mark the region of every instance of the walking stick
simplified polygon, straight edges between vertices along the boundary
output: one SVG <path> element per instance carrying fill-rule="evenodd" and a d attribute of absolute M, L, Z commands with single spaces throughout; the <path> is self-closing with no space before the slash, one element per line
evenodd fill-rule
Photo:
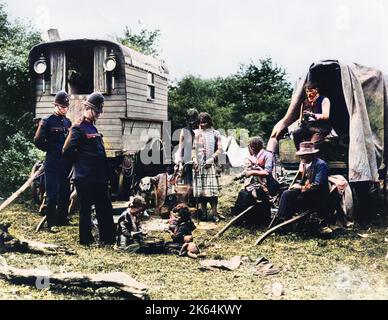
<path fill-rule="evenodd" d="M 300 172 L 299 173 L 299 169 L 292 181 L 288 189 L 289 191 L 295 183 L 298 177 Z M 277 212 L 272 219 L 268 227 L 268 230 L 272 228 L 273 224 L 278 216 L 278 212 Z"/>

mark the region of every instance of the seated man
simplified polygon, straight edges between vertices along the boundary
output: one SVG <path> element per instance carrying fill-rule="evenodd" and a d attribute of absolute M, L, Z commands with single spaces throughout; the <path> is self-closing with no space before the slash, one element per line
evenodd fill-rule
<path fill-rule="evenodd" d="M 320 95 L 318 89 L 317 85 L 308 82 L 305 86 L 305 90 L 307 98 L 302 104 L 299 121 L 299 128 L 298 128 L 292 132 L 296 149 L 299 150 L 300 143 L 304 141 L 311 141 L 317 146 L 318 143 L 323 141 L 327 135 L 331 132 L 331 127 L 329 119 L 330 115 L 330 100 L 326 97 Z"/>
<path fill-rule="evenodd" d="M 316 157 L 317 150 L 312 142 L 302 142 L 300 146 L 300 151 L 297 152 L 297 155 L 301 156 L 301 162 L 299 168 L 299 176 L 301 176 L 300 182 L 290 186 L 290 189 L 284 192 L 281 197 L 279 207 L 278 216 L 281 221 L 290 219 L 294 214 L 300 210 L 315 210 L 322 215 L 324 219 L 327 219 L 327 215 L 328 199 L 329 192 L 328 179 L 328 166 L 324 161 Z"/>

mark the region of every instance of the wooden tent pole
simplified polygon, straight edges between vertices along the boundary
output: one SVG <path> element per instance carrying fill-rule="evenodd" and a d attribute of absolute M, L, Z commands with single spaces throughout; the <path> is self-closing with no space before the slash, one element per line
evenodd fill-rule
<path fill-rule="evenodd" d="M 4 209 L 8 206 L 15 200 L 31 185 L 35 178 L 41 174 L 44 170 L 43 165 L 39 170 L 32 175 L 23 185 L 22 187 L 21 187 L 14 193 L 5 201 L 0 205 L 0 211 L 4 210 Z"/>
<path fill-rule="evenodd" d="M 213 240 L 219 237 L 228 229 L 235 223 L 239 220 L 248 212 L 254 208 L 256 204 L 255 204 L 253 205 L 252 205 L 237 216 L 230 221 L 226 226 L 215 235 L 212 239 Z"/>
<path fill-rule="evenodd" d="M 310 213 L 307 211 L 301 214 L 290 219 L 270 229 L 263 234 L 255 243 L 256 246 L 261 244 L 267 237 L 279 229 L 285 226 L 293 223 L 300 220 L 308 215 Z"/>

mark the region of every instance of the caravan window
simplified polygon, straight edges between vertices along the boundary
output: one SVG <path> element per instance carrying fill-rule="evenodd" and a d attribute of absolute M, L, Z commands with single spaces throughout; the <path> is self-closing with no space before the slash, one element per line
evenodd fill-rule
<path fill-rule="evenodd" d="M 67 85 L 67 89 L 70 94 L 89 94 L 94 91 L 94 48 L 89 46 L 74 46 L 67 49 L 66 52 L 67 63 L 66 67 Z"/>
<path fill-rule="evenodd" d="M 155 98 L 155 77 L 153 73 L 148 73 L 147 76 L 147 99 L 153 101 Z"/>

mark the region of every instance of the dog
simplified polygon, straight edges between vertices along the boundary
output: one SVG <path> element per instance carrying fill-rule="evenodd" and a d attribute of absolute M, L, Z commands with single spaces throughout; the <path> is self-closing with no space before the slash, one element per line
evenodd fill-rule
<path fill-rule="evenodd" d="M 137 196 L 141 196 L 145 200 L 147 209 L 153 208 L 153 209 L 157 208 L 157 180 L 153 177 L 145 177 L 140 180 L 137 190 L 136 194 Z"/>

